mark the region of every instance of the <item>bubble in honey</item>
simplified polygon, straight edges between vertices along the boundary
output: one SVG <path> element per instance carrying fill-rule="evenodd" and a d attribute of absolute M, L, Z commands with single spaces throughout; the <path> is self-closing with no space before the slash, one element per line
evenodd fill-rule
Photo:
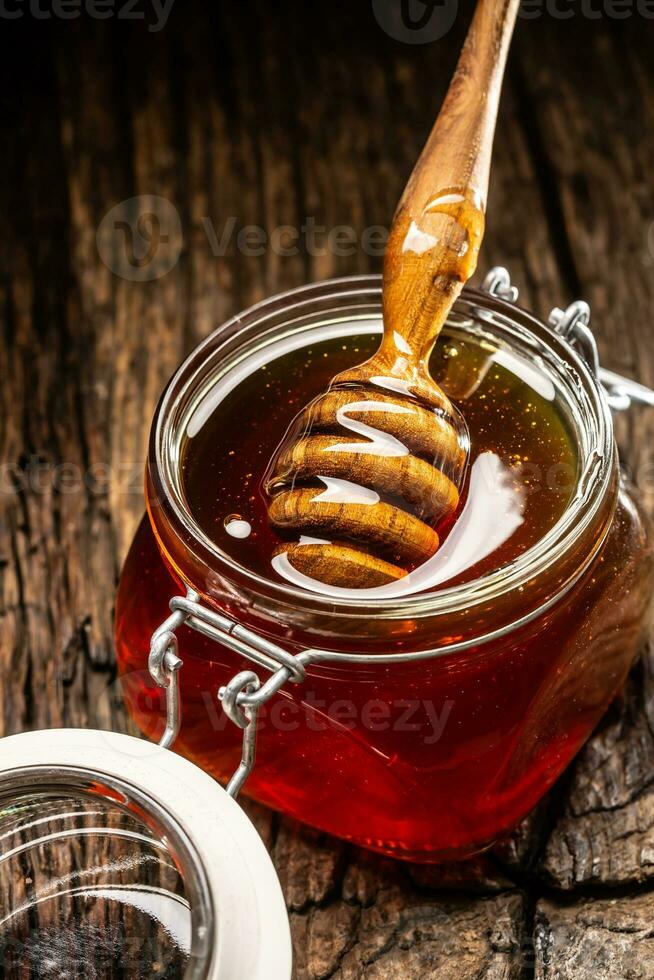
<path fill-rule="evenodd" d="M 231 536 L 238 539 L 244 539 L 250 536 L 252 529 L 251 524 L 240 515 L 236 514 L 231 514 L 224 519 L 224 527 L 226 532 Z"/>

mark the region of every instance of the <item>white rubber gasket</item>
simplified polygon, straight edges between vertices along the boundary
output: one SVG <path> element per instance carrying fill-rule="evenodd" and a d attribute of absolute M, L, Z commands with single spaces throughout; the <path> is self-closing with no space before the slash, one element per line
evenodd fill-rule
<path fill-rule="evenodd" d="M 152 743 L 125 735 L 98 731 L 61 729 L 21 734 L 0 740 L 0 788 L 12 771 L 31 769 L 56 777 L 57 771 L 75 770 L 131 786 L 153 800 L 190 839 L 202 865 L 213 909 L 215 929 L 205 980 L 289 980 L 292 968 L 292 952 L 289 923 L 279 881 L 264 844 L 244 812 L 217 782 L 189 761 Z"/>

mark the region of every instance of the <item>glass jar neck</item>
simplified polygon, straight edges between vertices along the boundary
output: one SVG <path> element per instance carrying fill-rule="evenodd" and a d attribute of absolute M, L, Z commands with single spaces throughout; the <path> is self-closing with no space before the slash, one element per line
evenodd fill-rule
<path fill-rule="evenodd" d="M 464 642 L 474 644 L 533 617 L 578 580 L 598 552 L 611 524 L 618 491 L 618 469 L 610 415 L 598 383 L 580 357 L 542 322 L 501 299 L 466 289 L 456 308 L 459 321 L 502 336 L 507 345 L 520 344 L 535 361 L 548 364 L 567 396 L 575 423 L 581 469 L 576 490 L 562 519 L 542 540 L 509 566 L 462 585 L 400 599 L 357 601 L 322 596 L 260 577 L 234 562 L 200 532 L 185 503 L 179 480 L 182 432 L 201 393 L 209 390 L 227 363 L 235 363 L 244 350 L 298 327 L 346 318 L 378 318 L 382 291 L 379 277 L 360 277 L 317 284 L 267 300 L 219 328 L 182 365 L 163 394 L 153 423 L 145 489 L 150 520 L 163 557 L 178 580 L 235 619 L 293 644 L 337 650 L 385 651 L 390 646 L 416 650 Z"/>

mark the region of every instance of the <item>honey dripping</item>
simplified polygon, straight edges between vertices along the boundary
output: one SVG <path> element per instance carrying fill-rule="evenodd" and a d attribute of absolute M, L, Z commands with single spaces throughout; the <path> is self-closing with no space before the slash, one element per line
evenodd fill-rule
<path fill-rule="evenodd" d="M 457 509 L 437 526 L 442 547 L 403 577 L 361 590 L 359 581 L 332 585 L 322 583 L 294 565 L 286 551 L 290 546 L 268 522 L 267 498 L 260 481 L 271 446 L 282 440 L 289 416 L 327 387 L 334 374 L 343 374 L 376 349 L 378 333 L 356 333 L 357 325 L 345 323 L 298 334 L 268 355 L 259 351 L 238 366 L 242 380 L 218 402 L 210 393 L 211 410 L 198 409 L 205 422 L 185 442 L 182 452 L 183 490 L 191 513 L 203 532 L 237 563 L 264 578 L 283 581 L 326 595 L 358 597 L 391 597 L 425 592 L 470 580 L 509 563 L 542 538 L 564 513 L 576 485 L 578 464 L 566 417 L 561 413 L 550 378 L 520 355 L 446 327 L 430 359 L 429 369 L 446 396 L 461 404 L 469 431 L 469 474 Z M 315 544 L 307 534 L 299 547 L 311 549 Z M 393 504 L 394 497 L 384 493 L 383 500 Z"/>

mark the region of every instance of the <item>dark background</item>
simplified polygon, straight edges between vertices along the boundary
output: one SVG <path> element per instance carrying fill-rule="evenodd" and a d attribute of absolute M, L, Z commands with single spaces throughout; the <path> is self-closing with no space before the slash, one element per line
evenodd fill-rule
<path fill-rule="evenodd" d="M 19 20 L 0 16 L 0 316 L 0 733 L 58 725 L 128 728 L 114 681 L 111 610 L 118 573 L 142 509 L 141 478 L 149 424 L 160 390 L 185 354 L 225 318 L 266 295 L 315 279 L 380 269 L 380 259 L 359 247 L 364 228 L 386 225 L 439 107 L 467 27 L 471 5 L 463 2 L 451 30 L 434 43 L 408 44 L 388 35 L 374 17 L 372 0 L 339 0 L 327 3 L 176 0 L 167 24 L 154 33 L 150 4 L 139 0 L 144 22 L 113 17 L 39 20 L 25 3 L 8 0 L 3 10 L 22 10 Z M 647 655 L 635 671 L 624 701 L 616 706 L 571 773 L 513 840 L 467 868 L 430 870 L 395 866 L 251 808 L 278 865 L 291 912 L 299 979 L 403 978 L 654 978 L 654 793 L 654 685 Z M 561 1 L 518 25 L 499 122 L 481 272 L 498 263 L 508 266 L 524 303 L 542 316 L 578 297 L 590 301 L 603 364 L 654 386 L 652 314 L 654 307 L 654 23 L 635 7 Z M 127 233 L 98 245 L 97 232 L 106 213 L 130 197 L 146 197 L 120 214 L 129 222 L 160 206 L 150 196 L 164 198 L 180 216 L 159 256 L 166 275 L 140 283 L 131 270 L 147 266 L 147 224 L 141 266 L 126 262 Z M 235 239 L 244 226 L 301 228 L 309 218 L 326 229 L 350 225 L 358 243 L 347 255 L 302 244 L 296 255 L 245 254 Z M 649 507 L 654 508 L 652 414 L 633 412 L 618 421 L 619 442 Z M 213 255 L 206 224 L 220 237 L 231 220 L 234 229 L 224 255 Z"/>

